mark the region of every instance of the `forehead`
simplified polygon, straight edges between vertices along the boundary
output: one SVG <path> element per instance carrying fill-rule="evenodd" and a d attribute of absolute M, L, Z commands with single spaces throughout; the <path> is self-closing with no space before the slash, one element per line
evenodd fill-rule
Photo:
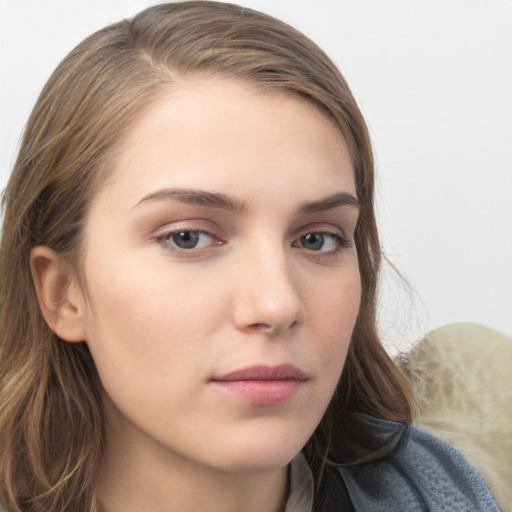
<path fill-rule="evenodd" d="M 165 187 L 171 179 L 174 186 L 198 186 L 223 190 L 244 185 L 254 190 L 271 179 L 276 187 L 286 187 L 290 182 L 300 180 L 316 186 L 322 194 L 332 193 L 332 186 L 355 193 L 352 167 L 349 152 L 341 131 L 329 117 L 311 102 L 289 91 L 263 89 L 241 81 L 215 78 L 198 78 L 180 82 L 149 107 L 132 123 L 119 144 L 109 182 L 119 184 L 130 181 L 132 188 L 141 192 L 151 187 Z"/>

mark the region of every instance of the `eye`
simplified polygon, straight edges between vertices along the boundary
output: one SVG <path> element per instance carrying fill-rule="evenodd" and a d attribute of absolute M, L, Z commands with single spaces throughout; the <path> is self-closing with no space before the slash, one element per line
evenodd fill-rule
<path fill-rule="evenodd" d="M 326 232 L 311 232 L 302 236 L 295 241 L 293 245 L 296 247 L 300 247 L 311 251 L 320 252 L 328 252 L 333 253 L 350 246 L 351 244 L 350 240 L 339 234 Z"/>
<path fill-rule="evenodd" d="M 168 248 L 176 250 L 188 250 L 204 248 L 215 244 L 215 236 L 208 232 L 200 230 L 180 230 L 178 231 L 170 232 L 158 237 L 158 240 Z"/>

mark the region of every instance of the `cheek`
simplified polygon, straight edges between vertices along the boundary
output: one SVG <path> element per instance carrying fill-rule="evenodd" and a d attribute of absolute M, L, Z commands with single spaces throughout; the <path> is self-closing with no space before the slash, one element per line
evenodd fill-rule
<path fill-rule="evenodd" d="M 355 270 L 344 275 L 342 279 L 334 279 L 328 284 L 317 288 L 318 292 L 312 294 L 307 308 L 309 312 L 308 316 L 310 327 L 315 330 L 312 337 L 315 341 L 314 349 L 317 353 L 319 363 L 324 370 L 337 382 L 343 368 L 360 307 L 361 293 L 361 285 L 358 272 Z"/>
<path fill-rule="evenodd" d="M 167 379 L 171 369 L 174 374 L 182 368 L 185 361 L 194 363 L 194 355 L 204 347 L 216 326 L 215 319 L 220 319 L 218 294 L 215 287 L 208 287 L 198 281 L 190 280 L 190 276 L 181 275 L 177 272 L 171 273 L 167 267 L 156 261 L 138 261 L 136 265 L 120 258 L 110 258 L 118 264 L 111 268 L 94 264 L 91 260 L 87 277 L 90 298 L 86 321 L 87 340 L 100 374 L 107 380 L 125 371 Z"/>
<path fill-rule="evenodd" d="M 317 287 L 318 292 L 311 295 L 311 300 L 308 308 L 310 315 L 315 317 L 314 322 L 327 338 L 340 338 L 344 339 L 350 336 L 356 321 L 360 306 L 361 296 L 361 287 L 359 275 L 356 271 L 348 272 L 339 279 L 333 279 L 321 287 Z"/>

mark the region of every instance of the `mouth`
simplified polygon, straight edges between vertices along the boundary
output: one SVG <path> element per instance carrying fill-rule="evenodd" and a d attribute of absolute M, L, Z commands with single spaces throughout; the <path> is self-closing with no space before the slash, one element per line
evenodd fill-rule
<path fill-rule="evenodd" d="M 210 383 L 220 390 L 252 404 L 265 406 L 282 404 L 296 395 L 307 380 L 307 377 L 303 371 L 292 365 L 285 364 L 274 367 L 262 365 L 245 368 L 211 379 Z"/>

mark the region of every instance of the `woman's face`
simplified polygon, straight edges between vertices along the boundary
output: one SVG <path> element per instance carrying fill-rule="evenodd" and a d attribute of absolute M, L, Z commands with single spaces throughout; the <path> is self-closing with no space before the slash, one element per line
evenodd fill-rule
<path fill-rule="evenodd" d="M 291 93 L 263 91 L 244 83 L 219 79 L 183 82 L 136 121 L 123 141 L 110 178 L 94 198 L 86 224 L 83 269 L 86 289 L 79 298 L 81 321 L 105 391 L 106 422 L 128 444 L 174 460 L 226 471 L 251 471 L 283 467 L 302 448 L 322 418 L 340 376 L 360 304 L 360 283 L 357 256 L 353 241 L 358 212 L 352 165 L 344 139 L 329 119 L 315 107 Z"/>

